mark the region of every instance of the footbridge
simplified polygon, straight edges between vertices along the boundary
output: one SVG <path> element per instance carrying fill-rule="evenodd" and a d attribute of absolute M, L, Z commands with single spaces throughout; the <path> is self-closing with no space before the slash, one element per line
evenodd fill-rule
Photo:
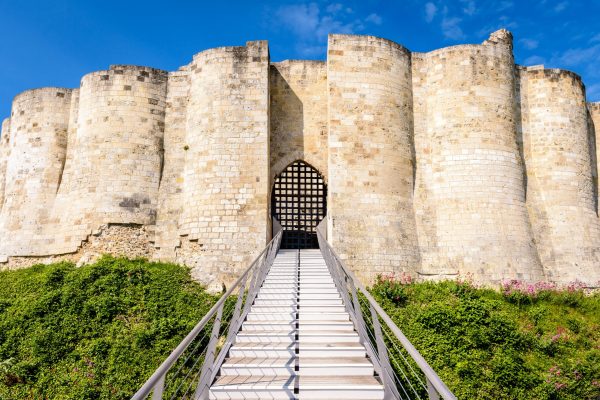
<path fill-rule="evenodd" d="M 281 249 L 284 230 L 280 231 L 246 270 L 154 373 L 131 399 L 135 400 L 150 399 L 299 399 L 346 400 L 357 399 L 456 399 L 451 392 L 396 325 L 345 265 L 326 240 L 324 232 L 317 228 L 318 249 Z"/>

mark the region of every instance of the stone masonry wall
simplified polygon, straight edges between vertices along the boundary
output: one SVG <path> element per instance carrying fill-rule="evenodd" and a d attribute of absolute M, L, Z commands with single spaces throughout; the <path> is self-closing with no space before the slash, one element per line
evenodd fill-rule
<path fill-rule="evenodd" d="M 263 247 L 269 235 L 268 222 L 269 164 L 269 54 L 266 41 L 248 42 L 245 47 L 227 47 L 205 51 L 196 55 L 190 66 L 190 86 L 185 145 L 189 147 L 186 153 L 184 173 L 184 209 L 179 221 L 180 233 L 184 238 L 181 248 L 177 250 L 177 260 L 191 266 L 195 277 L 204 281 L 212 281 L 221 276 L 226 281 L 235 280 L 240 272 Z"/>
<path fill-rule="evenodd" d="M 579 77 L 568 71 L 538 68 L 520 70 L 520 87 L 524 152 L 527 171 L 527 200 L 538 250 L 548 279 L 562 283 L 585 279 L 591 282 L 600 281 L 600 227 L 597 212 L 597 189 L 593 171 L 597 167 L 592 157 L 596 146 L 590 140 L 584 87 Z"/>
<path fill-rule="evenodd" d="M 591 139 L 595 145 L 594 147 L 595 151 L 593 155 L 593 161 L 595 161 L 596 165 L 594 178 L 596 194 L 596 201 L 597 211 L 600 211 L 600 194 L 598 190 L 600 182 L 599 183 L 600 160 L 598 156 L 598 149 L 600 149 L 600 101 L 595 103 L 588 103 L 588 119 L 590 134 Z"/>
<path fill-rule="evenodd" d="M 405 48 L 390 41 L 369 36 L 330 35 L 329 40 L 327 69 L 329 98 L 329 187 L 328 206 L 330 222 L 329 239 L 342 258 L 365 280 L 372 280 L 376 274 L 394 272 L 416 273 L 419 265 L 419 254 L 412 200 L 413 187 L 412 112 L 411 71 L 410 54 Z"/>
<path fill-rule="evenodd" d="M 483 45 L 456 46 L 417 56 L 414 69 L 415 79 L 415 142 L 417 165 L 416 197 L 418 201 L 417 216 L 422 255 L 422 276 L 434 278 L 457 274 L 472 274 L 476 281 L 496 282 L 508 278 L 539 280 L 544 276 L 532 238 L 532 232 L 525 203 L 523 162 L 517 146 L 514 65 L 512 53 L 512 36 L 506 30 L 494 33 Z"/>
<path fill-rule="evenodd" d="M 155 257 L 162 260 L 175 260 L 175 249 L 180 246 L 181 242 L 179 234 L 179 219 L 184 209 L 184 201 L 183 194 L 185 186 L 184 175 L 185 160 L 189 147 L 186 143 L 187 106 L 189 98 L 190 76 L 188 68 L 169 74 L 166 107 L 164 143 L 164 158 L 159 193 L 159 199 L 155 238 L 157 251 Z"/>
<path fill-rule="evenodd" d="M 271 184 L 274 180 L 275 176 L 296 160 L 303 160 L 317 169 L 323 176 L 327 178 L 327 125 L 327 68 L 326 63 L 318 61 L 293 60 L 270 64 L 270 123 L 271 127 L 270 152 Z"/>
<path fill-rule="evenodd" d="M 58 253 L 73 252 L 88 235 L 96 231 L 100 225 L 111 223 L 148 225 L 155 223 L 158 199 L 158 188 L 161 174 L 167 75 L 164 71 L 144 67 L 117 65 L 108 70 L 88 74 L 82 79 L 79 94 L 76 125 L 72 144 L 75 150 L 65 166 L 65 178 L 61 184 L 54 211 L 57 219 L 57 235 L 65 239 Z"/>
<path fill-rule="evenodd" d="M 11 153 L 6 166 L 4 204 L 0 213 L 0 255 L 16 254 L 21 255 L 36 255 L 54 240 L 47 235 L 46 228 L 51 224 L 53 203 L 60 183 L 66 154 L 68 124 L 70 108 L 71 89 L 45 88 L 25 92 L 14 98 L 10 123 L 10 141 Z"/>
<path fill-rule="evenodd" d="M 328 62 L 296 60 L 271 64 L 266 41 L 202 51 L 189 64 L 172 73 L 146 67 L 120 65 L 86 75 L 77 89 L 44 88 L 25 92 L 15 98 L 11 116 L 3 121 L 0 136 L 0 268 L 18 268 L 41 262 L 69 260 L 80 264 L 93 261 L 104 253 L 179 262 L 191 266 L 194 277 L 216 289 L 233 281 L 271 238 L 269 200 L 274 176 L 299 158 L 322 172 L 328 184 L 328 239 L 361 279 L 369 284 L 378 273 L 404 272 L 425 280 L 471 275 L 475 281 L 493 285 L 504 279 L 551 280 L 562 285 L 577 279 L 593 286 L 600 285 L 600 228 L 598 218 L 598 149 L 600 145 L 600 103 L 585 104 L 584 84 L 573 72 L 514 66 L 511 34 L 500 29 L 481 45 L 456 46 L 425 53 L 412 53 L 397 43 L 371 36 L 329 35 Z"/>
<path fill-rule="evenodd" d="M 0 213 L 4 202 L 5 187 L 6 178 L 6 168 L 10 152 L 9 142 L 10 138 L 10 120 L 11 119 L 7 118 L 2 121 L 0 132 Z"/>

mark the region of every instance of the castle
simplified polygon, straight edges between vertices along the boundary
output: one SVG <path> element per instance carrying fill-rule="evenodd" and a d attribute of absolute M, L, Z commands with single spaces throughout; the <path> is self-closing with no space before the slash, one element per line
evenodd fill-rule
<path fill-rule="evenodd" d="M 505 279 L 548 280 L 563 284 L 578 280 L 597 287 L 600 280 L 600 237 L 596 140 L 600 133 L 600 103 L 587 103 L 581 78 L 570 71 L 514 65 L 511 33 L 500 29 L 480 45 L 460 45 L 424 53 L 411 52 L 395 42 L 371 36 L 329 35 L 327 62 L 296 60 L 270 63 L 267 41 L 248 42 L 246 46 L 210 49 L 195 55 L 191 63 L 172 73 L 146 67 L 118 65 L 83 76 L 79 89 L 45 88 L 27 91 L 15 97 L 11 114 L 3 123 L 0 141 L 0 269 L 58 260 L 88 261 L 102 253 L 125 254 L 188 264 L 197 279 L 209 283 L 231 282 L 267 242 L 282 220 L 300 232 L 324 220 L 329 241 L 348 265 L 367 281 L 379 273 L 404 272 L 421 279 L 444 279 L 470 274 L 476 281 L 493 284 Z M 303 191 L 318 186 L 302 207 L 284 202 L 293 179 L 306 179 Z"/>

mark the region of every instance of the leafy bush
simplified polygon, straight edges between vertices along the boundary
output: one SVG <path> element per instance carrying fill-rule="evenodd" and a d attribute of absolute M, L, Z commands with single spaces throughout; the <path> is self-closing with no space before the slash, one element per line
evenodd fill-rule
<path fill-rule="evenodd" d="M 376 283 L 373 288 L 381 296 L 391 301 L 396 305 L 401 305 L 408 299 L 404 291 L 403 286 L 408 284 L 412 281 L 410 276 L 403 274 L 398 278 L 392 274 L 388 274 L 386 275 L 378 275 L 376 278 Z"/>
<path fill-rule="evenodd" d="M 17 271 L 0 272 L 0 393 L 0 399 L 128 399 L 133 394 L 218 299 L 214 296 L 207 294 L 202 286 L 192 281 L 186 268 L 172 264 L 150 263 L 144 260 L 129 260 L 121 258 L 103 257 L 96 264 L 77 268 L 72 263 L 60 263 L 46 266 L 40 265 Z"/>
<path fill-rule="evenodd" d="M 578 284 L 562 290 L 547 284 L 527 285 L 516 281 L 508 282 L 498 291 L 476 287 L 468 282 L 410 283 L 379 279 L 371 289 L 372 294 L 459 399 L 600 399 L 600 293 L 586 295 Z M 398 303 L 391 288 L 400 287 L 404 301 Z"/>

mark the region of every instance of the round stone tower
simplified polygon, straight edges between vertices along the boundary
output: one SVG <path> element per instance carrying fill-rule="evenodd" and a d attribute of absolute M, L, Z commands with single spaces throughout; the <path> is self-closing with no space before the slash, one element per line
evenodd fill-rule
<path fill-rule="evenodd" d="M 415 273 L 418 268 L 419 255 L 412 199 L 413 193 L 412 104 L 410 52 L 394 42 L 371 36 L 329 35 L 327 72 L 329 101 L 329 180 L 329 223 L 328 236 L 333 246 L 364 281 L 372 281 L 377 274 L 397 272 Z"/>
<path fill-rule="evenodd" d="M 179 222 L 182 247 L 178 251 L 178 260 L 192 266 L 195 276 L 204 281 L 214 281 L 217 276 L 225 276 L 225 281 L 234 280 L 255 254 L 256 250 L 263 247 L 270 233 L 268 225 L 269 157 L 269 120 L 268 116 L 269 100 L 269 54 L 266 41 L 256 41 L 241 47 L 227 47 L 208 50 L 197 54 L 190 65 L 190 84 L 185 143 L 180 144 L 186 153 L 183 178 L 185 182 L 183 195 L 185 206 Z"/>
<path fill-rule="evenodd" d="M 600 281 L 600 227 L 597 212 L 597 183 L 593 177 L 595 168 L 595 144 L 589 134 L 588 118 L 584 87 L 579 76 L 569 71 L 538 68 L 521 69 L 521 95 L 524 151 L 527 170 L 527 198 L 539 252 L 548 279 L 563 284 L 578 280 L 593 283 Z"/>
<path fill-rule="evenodd" d="M 6 165 L 4 205 L 0 214 L 0 248 L 0 254 L 42 255 L 45 238 L 42 229 L 50 222 L 53 203 L 60 181 L 66 156 L 67 134 L 70 108 L 71 90 L 67 89 L 51 87 L 27 91 L 16 96 L 13 102 L 10 123 L 10 156 Z"/>
<path fill-rule="evenodd" d="M 69 159 L 65 169 L 65 179 L 58 194 L 55 210 L 56 216 L 62 221 L 60 226 L 69 228 L 67 235 L 71 242 L 67 247 L 76 246 L 101 224 L 155 224 L 158 190 L 161 175 L 167 74 L 163 71 L 146 67 L 116 65 L 107 70 L 92 73 L 82 77 L 77 110 L 72 110 L 72 114 L 76 113 L 77 126 L 70 133 L 75 136 L 70 141 L 78 151 L 69 154 Z"/>
<path fill-rule="evenodd" d="M 543 279 L 543 272 L 532 237 L 532 232 L 526 209 L 523 161 L 517 143 L 517 118 L 515 94 L 515 70 L 512 49 L 512 35 L 504 29 L 493 34 L 481 45 L 462 45 L 415 55 L 415 110 L 415 141 L 418 176 L 416 195 L 419 201 L 418 216 L 423 258 L 422 275 L 433 278 L 459 274 L 472 274 L 476 281 L 497 282 L 506 278 L 519 278 L 529 281 Z"/>

